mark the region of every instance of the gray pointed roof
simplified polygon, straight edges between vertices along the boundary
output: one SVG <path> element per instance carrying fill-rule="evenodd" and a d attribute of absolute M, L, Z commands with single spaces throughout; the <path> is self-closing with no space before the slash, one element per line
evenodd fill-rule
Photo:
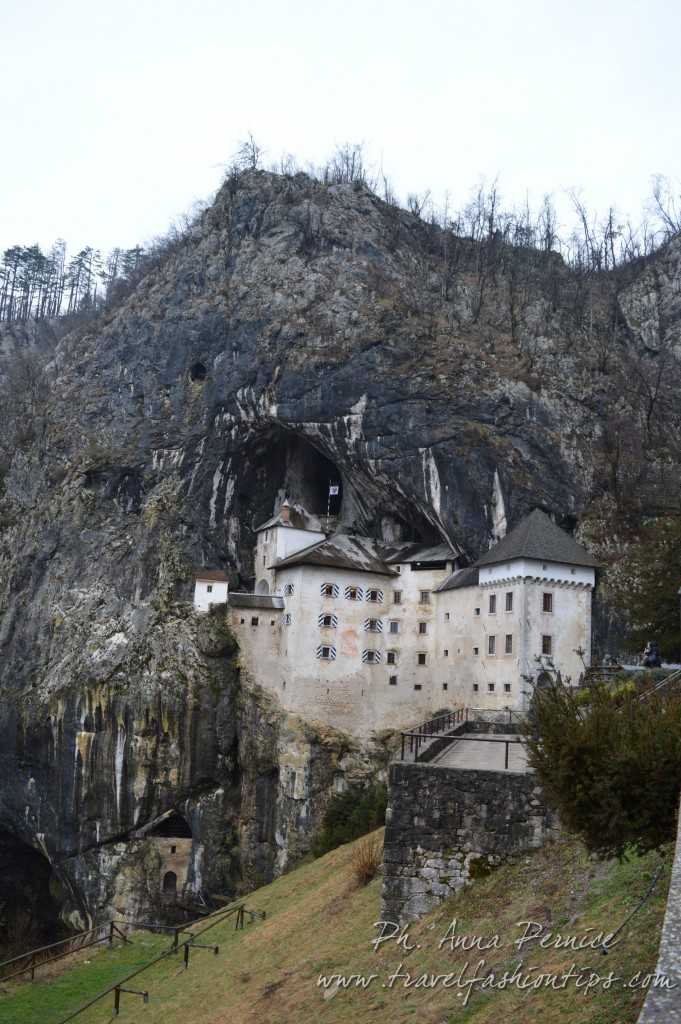
<path fill-rule="evenodd" d="M 579 566 L 597 568 L 599 564 L 593 556 L 567 533 L 555 525 L 548 515 L 536 508 L 501 540 L 475 563 L 477 566 L 490 565 L 522 558 Z"/>
<path fill-rule="evenodd" d="M 397 572 L 385 563 L 378 552 L 374 541 L 366 537 L 335 534 L 326 540 L 318 542 L 275 563 L 273 567 L 277 570 L 296 565 L 312 565 L 333 568 L 350 569 L 388 576 L 398 576 Z"/>

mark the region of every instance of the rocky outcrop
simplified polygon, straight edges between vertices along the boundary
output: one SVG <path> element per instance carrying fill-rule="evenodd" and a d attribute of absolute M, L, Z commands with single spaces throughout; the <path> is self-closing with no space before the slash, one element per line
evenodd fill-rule
<path fill-rule="evenodd" d="M 347 529 L 388 537 L 449 538 L 473 558 L 506 520 L 511 525 L 532 506 L 543 506 L 572 526 L 603 484 L 599 450 L 604 411 L 621 384 L 600 367 L 598 343 L 612 334 L 613 312 L 592 281 L 590 316 L 579 320 L 583 294 L 557 256 L 524 277 L 522 302 L 511 274 L 481 279 L 470 259 L 457 267 L 445 260 L 437 231 L 359 188 L 254 172 L 227 181 L 213 205 L 115 308 L 53 340 L 44 388 L 30 389 L 30 431 L 15 416 L 10 455 L 0 466 L 3 490 L 0 505 L 0 829 L 47 855 L 61 881 L 65 913 L 96 917 L 115 904 L 141 910 L 155 894 L 153 847 L 132 833 L 173 806 L 190 821 L 196 846 L 189 884 L 222 891 L 269 878 L 306 850 L 335 780 L 346 771 L 368 773 L 380 762 L 381 750 L 356 751 L 351 740 L 290 718 L 260 692 L 243 687 L 228 636 L 188 612 L 193 565 L 224 569 L 243 587 L 252 575 L 253 530 L 286 494 L 323 513 L 330 479 L 341 481 L 340 520 Z M 654 359 L 655 340 L 667 351 L 679 328 L 670 292 L 678 278 L 678 246 L 661 255 L 664 274 L 647 265 L 622 285 L 615 317 L 620 349 Z"/>

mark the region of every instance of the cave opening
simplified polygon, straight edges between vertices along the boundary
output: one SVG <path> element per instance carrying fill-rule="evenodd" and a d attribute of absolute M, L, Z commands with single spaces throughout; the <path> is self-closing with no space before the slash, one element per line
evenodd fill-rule
<path fill-rule="evenodd" d="M 60 913 L 63 902 L 61 887 L 47 858 L 37 850 L 5 831 L 0 831 L 0 957 L 4 958 L 57 941 L 68 935 L 70 931 L 61 919 Z"/>
<path fill-rule="evenodd" d="M 169 838 L 192 838 L 192 832 L 190 827 L 186 820 L 180 813 L 173 811 L 172 813 L 158 822 L 153 828 L 149 830 L 149 835 L 154 837 Z"/>
<path fill-rule="evenodd" d="M 200 383 L 205 381 L 207 376 L 207 368 L 202 362 L 198 361 L 192 364 L 189 371 L 190 378 L 192 382 L 198 382 Z"/>
<path fill-rule="evenodd" d="M 270 424 L 254 437 L 250 436 L 239 454 L 232 458 L 230 473 L 237 483 L 231 507 L 232 515 L 240 521 L 239 543 L 247 581 L 242 585 L 258 587 L 255 575 L 250 573 L 256 528 L 278 512 L 284 500 L 303 507 L 310 515 L 317 517 L 328 530 L 360 534 L 385 543 L 416 542 L 435 544 L 442 540 L 441 533 L 399 487 L 397 476 L 393 487 L 383 478 L 378 478 L 372 467 L 359 463 L 337 464 L 325 449 L 322 437 L 311 440 L 292 429 L 278 424 Z"/>

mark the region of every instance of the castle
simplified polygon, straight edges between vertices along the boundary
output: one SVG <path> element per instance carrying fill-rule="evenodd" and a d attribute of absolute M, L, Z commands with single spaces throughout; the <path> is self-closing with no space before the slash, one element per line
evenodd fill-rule
<path fill-rule="evenodd" d="M 591 602 L 597 564 L 591 555 L 540 510 L 533 511 L 473 565 L 462 568 L 458 552 L 448 544 L 387 543 L 330 530 L 324 521 L 285 501 L 276 515 L 257 529 L 255 593 L 230 592 L 224 572 L 198 572 L 194 606 L 201 611 L 226 601 L 227 620 L 240 645 L 242 671 L 252 681 L 275 693 L 285 709 L 363 738 L 386 729 L 407 728 L 437 712 L 460 706 L 493 709 L 525 709 L 531 688 L 528 681 L 554 666 L 576 683 L 591 658 Z"/>

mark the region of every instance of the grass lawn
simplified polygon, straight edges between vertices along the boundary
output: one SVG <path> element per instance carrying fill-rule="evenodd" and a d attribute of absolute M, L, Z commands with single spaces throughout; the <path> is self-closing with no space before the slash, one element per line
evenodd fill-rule
<path fill-rule="evenodd" d="M 218 957 L 207 950 L 194 951 L 187 973 L 175 957 L 147 971 L 133 986 L 150 990 L 149 1006 L 132 996 L 124 996 L 121 1024 L 346 1024 L 418 1022 L 422 1024 L 537 1022 L 544 1024 L 634 1024 L 645 993 L 618 983 L 583 994 L 571 981 L 564 990 L 519 991 L 514 985 L 502 990 L 474 991 L 464 1008 L 466 990 L 453 987 L 405 987 L 401 979 L 389 981 L 401 962 L 410 975 L 458 973 L 469 960 L 468 978 L 481 957 L 486 961 L 486 971 L 511 971 L 521 959 L 525 968 L 561 973 L 573 962 L 605 976 L 610 971 L 625 980 L 654 969 L 669 877 L 668 866 L 649 901 L 625 928 L 621 940 L 605 957 L 598 951 L 529 947 L 519 952 L 511 942 L 522 934 L 517 922 L 533 920 L 562 935 L 593 937 L 587 929 L 612 933 L 645 894 L 659 859 L 653 854 L 624 864 L 592 862 L 578 843 L 565 839 L 499 869 L 453 897 L 409 930 L 410 952 L 388 942 L 376 954 L 371 946 L 380 909 L 380 879 L 359 890 L 353 883 L 351 843 L 252 893 L 246 905 L 268 912 L 266 918 L 235 932 L 233 919 L 215 927 L 204 940 L 221 944 Z M 26 984 L 0 999 L 1 1024 L 57 1024 L 63 1015 L 167 945 L 167 938 L 140 934 L 133 947 L 99 952 L 49 983 Z M 497 949 L 465 951 L 437 947 L 454 916 L 461 936 L 499 937 Z M 377 975 L 366 987 L 318 986 L 319 975 Z M 112 1016 L 112 997 L 78 1017 L 80 1024 L 108 1024 Z"/>

